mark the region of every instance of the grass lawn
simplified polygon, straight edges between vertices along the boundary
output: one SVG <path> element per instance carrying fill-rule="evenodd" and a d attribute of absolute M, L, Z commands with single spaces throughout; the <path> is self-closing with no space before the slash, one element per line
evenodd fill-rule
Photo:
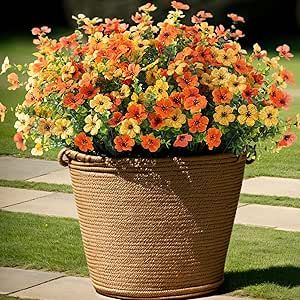
<path fill-rule="evenodd" d="M 17 180 L 6 180 L 0 179 L 0 186 L 4 187 L 21 188 L 35 190 L 46 191 L 51 192 L 55 192 L 72 193 L 72 188 L 70 185 L 60 184 L 50 184 L 46 183 L 32 182 Z M 287 197 L 269 196 L 253 195 L 248 195 L 242 194 L 240 197 L 240 203 L 247 203 L 251 204 L 252 203 L 265 205 L 282 206 L 300 208 L 300 199 L 291 198 Z"/>
<path fill-rule="evenodd" d="M 276 206 L 283 206 L 287 207 L 300 208 L 300 199 L 296 198 L 282 197 L 274 196 L 248 195 L 242 194 L 240 197 L 240 202 L 242 203 L 255 204 L 267 205 Z"/>
<path fill-rule="evenodd" d="M 278 231 L 271 229 L 259 228 L 235 225 L 226 266 L 226 278 L 222 292 L 229 292 L 238 295 L 257 297 L 267 299 L 296 300 L 300 294 L 300 279 L 299 275 L 300 269 L 300 233 Z M 0 214 L 0 266 L 7 266 L 39 269 L 64 272 L 70 274 L 86 276 L 88 273 L 83 251 L 78 222 L 76 220 L 36 216 L 28 214 L 2 212 Z"/>
<path fill-rule="evenodd" d="M 261 176 L 274 176 L 300 178 L 300 165 L 299 161 L 300 145 L 300 132 L 298 135 L 299 139 L 296 145 L 290 149 L 286 149 L 277 154 L 263 152 L 259 160 L 249 166 L 247 166 L 245 175 L 248 177 Z M 32 60 L 33 47 L 31 44 L 30 34 L 27 38 L 23 37 L 14 37 L 8 40 L 1 41 L 0 54 L 0 60 L 1 64 L 7 54 L 13 62 L 20 63 L 27 61 L 28 62 Z M 15 119 L 14 113 L 9 109 L 5 122 L 0 124 L 0 133 L 1 139 L 0 154 L 23 156 L 27 157 L 31 156 L 29 151 L 22 153 L 16 149 L 12 138 L 15 132 L 13 126 Z M 16 91 L 8 91 L 5 75 L 0 78 L 0 101 L 5 104 L 8 108 L 15 107 L 17 103 L 22 102 L 24 96 L 24 92 L 20 90 Z M 300 54 L 296 54 L 295 59 L 290 62 L 284 62 L 285 65 L 295 72 L 295 76 L 298 83 L 298 87 L 300 90 Z M 300 113 L 300 99 L 296 99 L 288 114 Z M 57 155 L 58 150 L 52 150 L 44 154 L 42 158 L 55 160 Z"/>

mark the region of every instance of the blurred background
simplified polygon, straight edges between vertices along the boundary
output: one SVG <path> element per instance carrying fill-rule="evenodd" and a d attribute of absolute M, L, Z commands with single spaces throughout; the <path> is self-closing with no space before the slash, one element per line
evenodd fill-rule
<path fill-rule="evenodd" d="M 63 29 L 65 30 L 73 26 L 71 16 L 79 13 L 83 13 L 90 17 L 96 16 L 103 17 L 116 17 L 121 18 L 128 22 L 131 16 L 137 9 L 137 7 L 147 2 L 142 0 L 63 0 L 41 1 L 32 1 L 31 0 L 18 2 L 10 1 L 2 1 L 1 5 L 2 9 L 2 15 L 0 19 L 0 34 L 2 38 L 13 35 L 24 34 L 28 35 L 30 28 L 38 26 L 47 25 L 53 28 L 55 33 Z M 283 1 L 265 0 L 186 0 L 185 3 L 189 3 L 192 8 L 187 17 L 202 9 L 211 11 L 215 17 L 214 22 L 217 24 L 221 23 L 226 25 L 226 14 L 229 12 L 234 12 L 245 17 L 247 22 L 243 29 L 247 35 L 247 43 L 252 43 L 256 41 L 263 42 L 268 45 L 275 41 L 279 43 L 283 41 L 290 40 L 295 42 L 294 49 L 300 50 L 300 42 L 299 38 L 300 28 L 300 0 L 287 0 Z M 169 4 L 172 0 L 153 0 L 152 2 L 158 6 L 158 10 L 154 13 L 157 21 L 165 17 L 170 7 Z"/>

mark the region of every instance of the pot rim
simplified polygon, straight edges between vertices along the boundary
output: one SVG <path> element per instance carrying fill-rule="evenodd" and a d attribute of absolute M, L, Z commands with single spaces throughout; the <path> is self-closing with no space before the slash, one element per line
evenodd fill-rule
<path fill-rule="evenodd" d="M 74 161 L 79 163 L 94 164 L 96 163 L 101 164 L 122 163 L 135 162 L 143 162 L 141 163 L 153 162 L 162 163 L 178 161 L 190 162 L 197 161 L 218 161 L 227 160 L 235 162 L 246 159 L 246 154 L 244 154 L 237 156 L 231 153 L 219 153 L 200 155 L 180 156 L 154 157 L 123 157 L 119 158 L 107 157 L 85 154 L 68 148 L 62 148 L 58 155 L 58 162 L 64 167 L 68 166 L 71 161 Z"/>

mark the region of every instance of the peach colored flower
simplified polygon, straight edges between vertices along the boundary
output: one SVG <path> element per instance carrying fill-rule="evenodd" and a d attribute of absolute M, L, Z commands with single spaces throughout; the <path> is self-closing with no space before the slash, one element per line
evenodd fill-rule
<path fill-rule="evenodd" d="M 190 8 L 191 7 L 187 4 L 177 1 L 172 1 L 171 4 L 172 7 L 177 10 L 189 10 Z"/>
<path fill-rule="evenodd" d="M 242 17 L 234 13 L 231 13 L 227 15 L 233 22 L 240 22 L 245 23 L 245 21 L 244 17 Z"/>
<path fill-rule="evenodd" d="M 0 101 L 0 122 L 4 122 L 5 117 L 7 109 L 6 106 L 4 106 Z"/>
<path fill-rule="evenodd" d="M 15 90 L 19 88 L 20 86 L 20 84 L 18 76 L 16 73 L 10 73 L 7 77 L 8 82 L 12 85 L 7 89 L 11 90 Z"/>
<path fill-rule="evenodd" d="M 293 57 L 295 56 L 290 52 L 290 48 L 287 44 L 283 44 L 283 45 L 277 47 L 276 50 L 279 54 L 279 56 L 283 57 L 288 60 L 289 60 Z"/>

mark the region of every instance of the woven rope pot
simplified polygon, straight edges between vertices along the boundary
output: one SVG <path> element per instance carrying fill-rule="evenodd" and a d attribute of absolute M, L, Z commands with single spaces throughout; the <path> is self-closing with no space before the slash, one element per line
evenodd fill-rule
<path fill-rule="evenodd" d="M 105 159 L 95 156 L 86 155 L 64 148 L 59 155 L 59 160 L 62 165 L 69 167 L 79 218 L 85 253 L 91 278 L 96 291 L 104 295 L 125 299 L 180 299 L 212 293 L 224 282 L 224 266 L 241 187 L 245 163 L 245 156 L 237 157 L 227 154 L 174 158 L 144 159 Z"/>

